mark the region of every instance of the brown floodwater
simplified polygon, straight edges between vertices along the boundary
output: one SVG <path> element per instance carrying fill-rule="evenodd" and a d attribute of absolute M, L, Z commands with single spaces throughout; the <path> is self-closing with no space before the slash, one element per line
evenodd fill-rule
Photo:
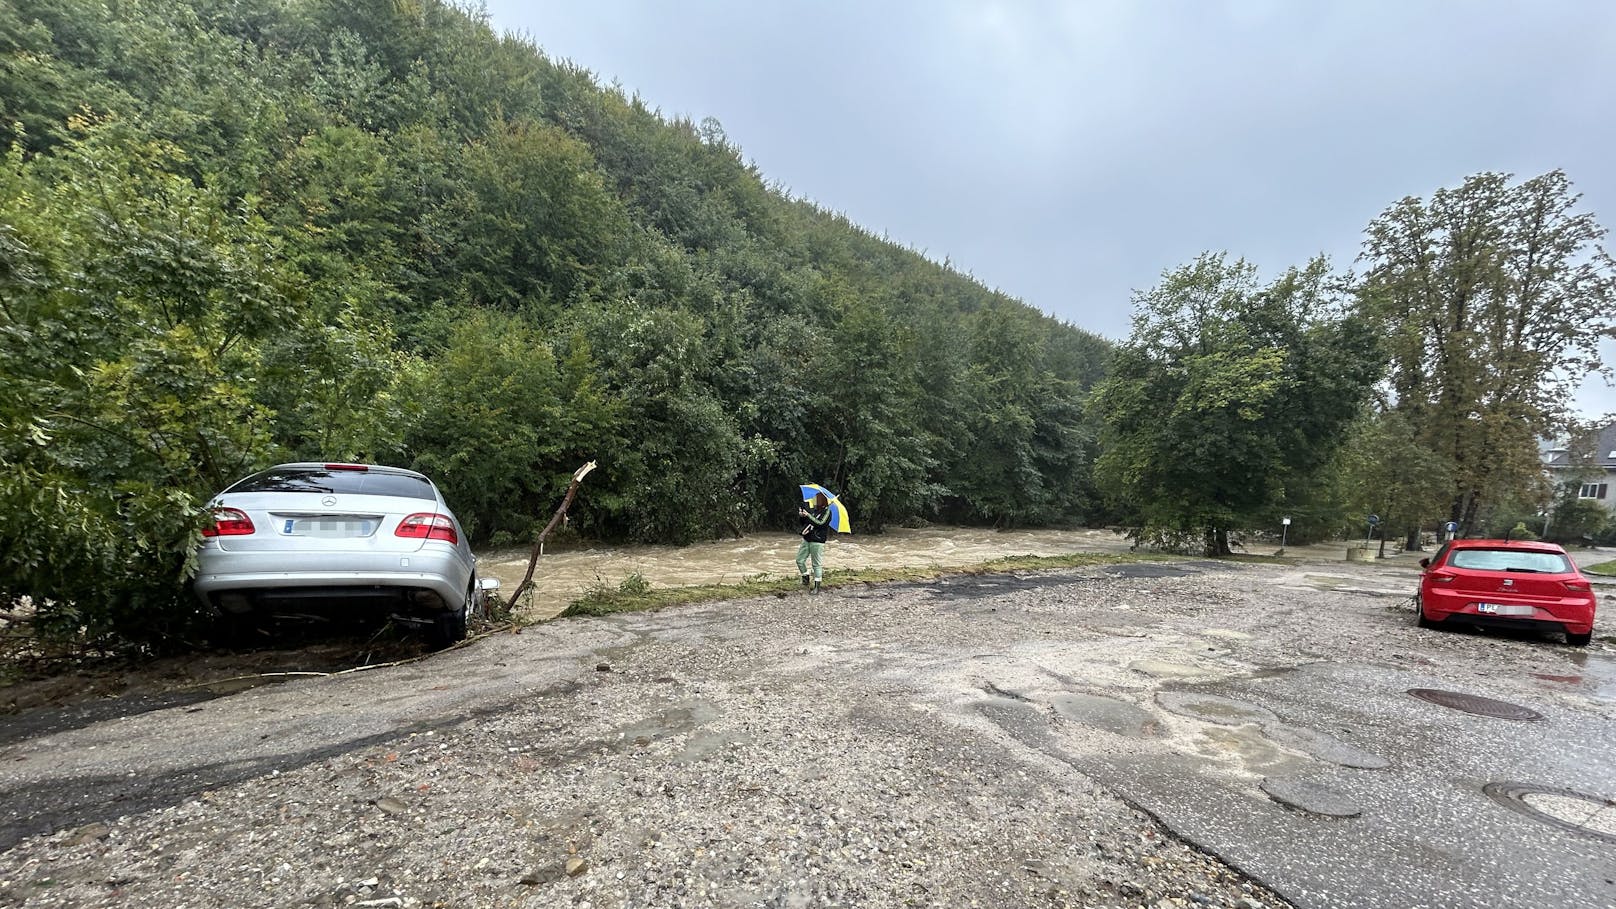
<path fill-rule="evenodd" d="M 794 558 L 801 539 L 792 533 L 764 533 L 679 547 L 662 545 L 600 546 L 547 550 L 535 570 L 535 590 L 531 618 L 550 618 L 591 587 L 602 585 L 614 588 L 631 575 L 638 574 L 655 588 L 734 583 L 754 578 L 775 579 L 796 577 Z M 947 567 L 973 564 L 1015 555 L 1053 556 L 1077 552 L 1128 551 L 1128 539 L 1109 530 L 1009 530 L 937 526 L 920 529 L 895 529 L 884 533 L 839 535 L 826 544 L 825 570 L 912 567 Z M 531 548 L 480 552 L 480 573 L 500 579 L 505 594 L 513 592 L 526 570 Z"/>

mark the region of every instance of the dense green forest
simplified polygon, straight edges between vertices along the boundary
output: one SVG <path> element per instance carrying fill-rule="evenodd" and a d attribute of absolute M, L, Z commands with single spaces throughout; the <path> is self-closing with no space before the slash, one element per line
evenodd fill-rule
<path fill-rule="evenodd" d="M 599 460 L 572 527 L 594 538 L 678 543 L 784 524 L 799 481 L 823 481 L 855 503 L 861 531 L 917 518 L 1012 525 L 1080 520 L 1093 512 L 1092 441 L 1080 397 L 1101 375 L 1110 345 L 769 184 L 713 122 L 674 119 L 450 5 L 389 0 L 21 0 L 0 6 L 0 332 L 0 538 L 7 590 L 78 602 L 113 602 L 131 620 L 173 596 L 199 522 L 198 503 L 244 472 L 284 459 L 371 460 L 417 467 L 435 478 L 477 540 L 528 540 L 582 461 Z"/>
<path fill-rule="evenodd" d="M 1145 542 L 1225 550 L 1228 533 L 1298 515 L 1292 539 L 1332 534 L 1369 509 L 1395 513 L 1399 533 L 1454 514 L 1478 526 L 1497 502 L 1527 510 L 1545 497 L 1526 454 L 1535 438 L 1567 423 L 1553 383 L 1589 369 L 1593 342 L 1610 331 L 1611 266 L 1562 174 L 1517 184 L 1489 174 L 1425 200 L 1402 200 L 1371 226 L 1363 280 L 1309 262 L 1263 285 L 1247 263 L 1208 253 L 1139 295 L 1133 337 L 1114 347 L 770 183 L 714 122 L 670 118 L 521 38 L 495 33 L 480 12 L 433 0 L 7 0 L 0 13 L 0 602 L 32 596 L 41 630 L 96 639 L 176 636 L 193 617 L 182 595 L 209 495 L 248 471 L 282 460 L 369 460 L 415 467 L 434 477 L 478 542 L 528 542 L 581 462 L 598 460 L 571 527 L 586 538 L 676 543 L 785 525 L 799 481 L 824 482 L 851 503 L 861 532 L 918 519 L 1005 526 L 1116 521 Z M 1510 363 L 1509 384 L 1487 383 L 1493 360 Z"/>

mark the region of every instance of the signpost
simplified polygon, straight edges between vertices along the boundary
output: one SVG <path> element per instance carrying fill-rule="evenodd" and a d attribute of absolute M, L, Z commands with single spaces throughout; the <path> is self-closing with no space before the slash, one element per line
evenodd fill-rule
<path fill-rule="evenodd" d="M 1444 529 L 1446 536 L 1446 540 L 1450 541 L 1453 540 L 1459 526 L 1457 522 L 1453 521 L 1449 521 L 1444 524 Z"/>
<path fill-rule="evenodd" d="M 1367 550 L 1369 544 L 1375 527 L 1381 523 L 1380 517 L 1376 514 L 1369 514 L 1367 518 L 1368 529 L 1366 530 L 1365 549 Z"/>
<path fill-rule="evenodd" d="M 1282 518 L 1282 540 L 1280 553 L 1284 552 L 1288 535 L 1288 528 L 1291 523 L 1291 519 L 1288 515 Z"/>

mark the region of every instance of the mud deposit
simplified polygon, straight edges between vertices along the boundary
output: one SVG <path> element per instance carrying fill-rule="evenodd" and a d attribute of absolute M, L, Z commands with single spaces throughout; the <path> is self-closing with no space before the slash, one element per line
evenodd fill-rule
<path fill-rule="evenodd" d="M 658 588 L 733 583 L 756 577 L 787 578 L 795 576 L 794 557 L 801 539 L 791 533 L 751 535 L 740 539 L 703 542 L 684 547 L 655 546 L 589 547 L 547 551 L 540 559 L 535 575 L 536 593 L 531 618 L 553 617 L 587 589 L 599 585 L 614 587 L 636 573 Z M 968 566 L 1014 555 L 1056 556 L 1077 552 L 1116 552 L 1130 549 L 1127 539 L 1111 531 L 1082 529 L 996 531 L 980 528 L 936 527 L 921 529 L 896 528 L 878 535 L 837 535 L 826 545 L 826 569 Z M 481 572 L 500 578 L 504 590 L 513 591 L 524 575 L 531 555 L 531 549 L 509 549 L 479 553 Z"/>

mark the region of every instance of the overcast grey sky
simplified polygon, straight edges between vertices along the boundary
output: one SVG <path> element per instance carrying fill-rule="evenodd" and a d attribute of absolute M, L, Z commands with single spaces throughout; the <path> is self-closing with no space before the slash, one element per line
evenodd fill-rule
<path fill-rule="evenodd" d="M 1531 176 L 1562 167 L 1605 226 L 1616 223 L 1616 3 L 1305 0 L 1003 2 L 713 2 L 488 0 L 493 26 L 530 35 L 551 57 L 571 59 L 672 116 L 715 117 L 766 177 L 901 243 L 916 248 L 1065 321 L 1115 339 L 1128 335 L 1131 293 L 1204 250 L 1224 250 L 1257 263 L 1267 278 L 1322 251 L 1340 268 L 1351 266 L 1365 224 L 1399 197 L 1425 195 L 1484 169 Z M 1616 391 L 1597 378 L 1577 399 L 1585 413 L 1616 411 Z"/>

